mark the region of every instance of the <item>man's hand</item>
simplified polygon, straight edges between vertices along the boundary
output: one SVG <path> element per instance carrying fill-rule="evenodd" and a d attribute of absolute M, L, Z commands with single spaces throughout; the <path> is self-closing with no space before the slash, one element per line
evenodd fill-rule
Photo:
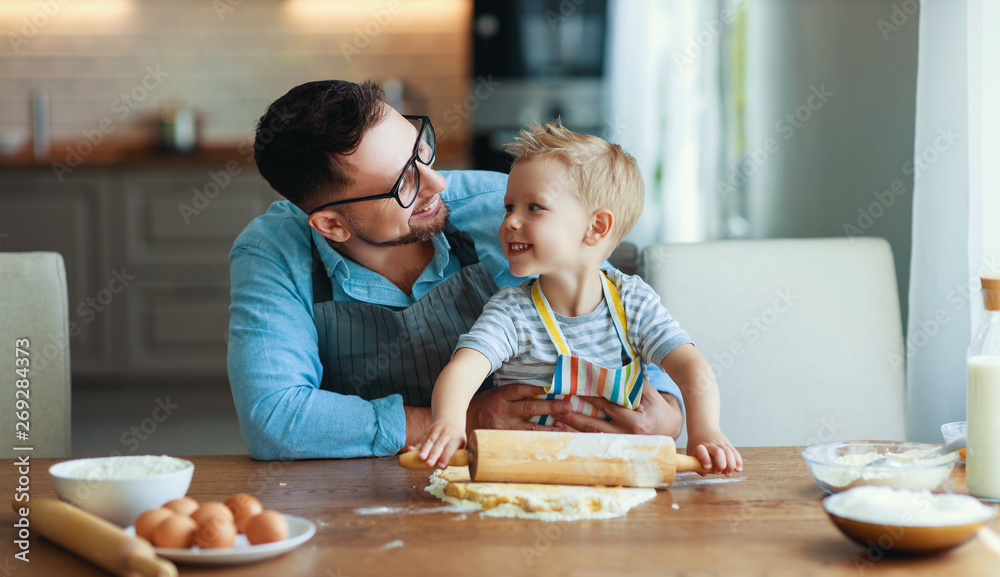
<path fill-rule="evenodd" d="M 602 397 L 579 397 L 611 417 L 610 421 L 572 412 L 555 415 L 557 422 L 556 427 L 571 431 L 634 434 L 665 435 L 676 438 L 680 433 L 683 423 L 683 417 L 677 400 L 671 395 L 662 395 L 648 381 L 644 382 L 640 404 L 634 411 L 611 402 Z"/>
<path fill-rule="evenodd" d="M 531 430 L 548 431 L 560 430 L 554 427 L 539 425 L 525 420 L 535 416 L 551 415 L 557 419 L 571 413 L 572 408 L 569 402 L 558 400 L 531 399 L 532 396 L 544 394 L 544 388 L 525 384 L 512 384 L 488 390 L 475 395 L 471 400 L 467 413 L 467 434 L 476 429 Z"/>

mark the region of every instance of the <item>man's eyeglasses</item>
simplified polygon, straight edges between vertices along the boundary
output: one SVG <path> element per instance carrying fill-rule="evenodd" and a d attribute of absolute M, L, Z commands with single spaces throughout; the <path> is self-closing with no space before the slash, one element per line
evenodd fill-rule
<path fill-rule="evenodd" d="M 429 117 L 423 116 L 404 115 L 403 117 L 412 123 L 418 130 L 418 137 L 414 146 L 413 152 L 403 171 L 392 188 L 388 193 L 331 202 L 319 206 L 311 210 L 311 214 L 328 207 L 369 200 L 394 198 L 402 208 L 409 208 L 414 202 L 418 195 L 420 184 L 419 172 L 416 161 L 428 166 L 433 163 L 436 151 L 436 136 Z"/>

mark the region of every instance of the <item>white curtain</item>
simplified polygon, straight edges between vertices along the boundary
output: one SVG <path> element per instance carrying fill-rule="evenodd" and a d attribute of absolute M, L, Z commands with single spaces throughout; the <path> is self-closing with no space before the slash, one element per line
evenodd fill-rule
<path fill-rule="evenodd" d="M 734 18 L 735 10 L 722 13 L 729 1 L 720 0 L 611 0 L 609 10 L 608 60 L 606 101 L 608 105 L 607 139 L 620 144 L 637 159 L 646 185 L 645 205 L 641 218 L 627 239 L 641 248 L 657 242 L 696 242 L 711 238 L 717 225 L 716 188 L 719 167 L 722 110 L 719 67 L 726 26 Z"/>
<path fill-rule="evenodd" d="M 922 0 L 919 19 L 919 58 L 917 82 L 912 255 L 907 342 L 907 427 L 910 440 L 941 442 L 940 424 L 965 419 L 966 349 L 978 323 L 982 302 L 978 279 L 982 274 L 1000 274 L 1000 179 L 995 168 L 1000 155 L 1000 107 L 996 98 L 1000 85 L 1000 35 L 993 32 L 1000 23 L 1000 3 L 995 0 Z"/>

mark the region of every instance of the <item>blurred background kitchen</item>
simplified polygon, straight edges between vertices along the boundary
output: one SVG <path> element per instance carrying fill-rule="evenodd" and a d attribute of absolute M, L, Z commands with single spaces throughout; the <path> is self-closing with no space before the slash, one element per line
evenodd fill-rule
<path fill-rule="evenodd" d="M 239 231 L 277 197 L 254 171 L 249 144 L 254 125 L 268 104 L 298 83 L 323 78 L 374 79 L 400 112 L 430 115 L 440 139 L 436 167 L 508 170 L 502 147 L 523 124 L 560 116 L 568 127 L 619 142 L 638 159 L 648 185 L 643 219 L 628 239 L 640 248 L 655 242 L 692 242 L 717 239 L 862 235 L 886 237 L 894 250 L 903 314 L 906 319 L 910 257 L 919 12 L 916 0 L 388 0 L 3 0 L 0 8 L 0 210 L 0 251 L 55 250 L 63 254 L 67 268 L 71 320 L 79 324 L 72 342 L 74 456 L 168 450 L 175 454 L 243 452 L 225 373 L 229 247 Z M 152 416 L 163 403 L 175 406 L 162 422 Z"/>

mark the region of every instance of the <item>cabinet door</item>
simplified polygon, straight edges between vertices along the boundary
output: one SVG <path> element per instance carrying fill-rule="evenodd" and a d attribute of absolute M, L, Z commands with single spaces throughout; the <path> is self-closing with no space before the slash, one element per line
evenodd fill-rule
<path fill-rule="evenodd" d="M 126 320 L 128 375 L 135 377 L 152 377 L 170 375 L 182 375 L 201 378 L 225 378 L 227 344 L 229 293 L 229 283 L 183 283 L 157 284 L 140 283 L 129 294 Z"/>
<path fill-rule="evenodd" d="M 115 309 L 124 307 L 114 276 L 121 272 L 112 268 L 107 258 L 105 238 L 108 224 L 105 218 L 106 180 L 102 173 L 76 174 L 73 179 L 60 182 L 48 172 L 26 171 L 22 174 L 7 174 L 0 182 L 0 250 L 7 252 L 52 251 L 62 254 L 66 268 L 70 331 L 70 364 L 73 375 L 98 374 L 114 369 L 109 343 L 111 320 Z"/>
<path fill-rule="evenodd" d="M 270 203 L 279 199 L 256 172 L 231 177 L 225 187 L 220 187 L 209 175 L 209 171 L 193 171 L 182 173 L 128 173 L 123 180 L 124 207 L 125 259 L 128 264 L 143 266 L 177 265 L 186 267 L 204 265 L 228 268 L 228 254 L 236 237 L 251 220 L 266 211 Z"/>
<path fill-rule="evenodd" d="M 123 258 L 135 277 L 135 289 L 128 292 L 127 314 L 122 333 L 128 373 L 133 376 L 170 376 L 225 377 L 226 361 L 229 295 L 229 252 L 235 239 L 251 220 L 266 211 L 269 204 L 279 198 L 255 171 L 233 176 L 222 186 L 205 171 L 192 171 L 178 173 L 126 173 L 122 181 L 123 231 Z"/>

